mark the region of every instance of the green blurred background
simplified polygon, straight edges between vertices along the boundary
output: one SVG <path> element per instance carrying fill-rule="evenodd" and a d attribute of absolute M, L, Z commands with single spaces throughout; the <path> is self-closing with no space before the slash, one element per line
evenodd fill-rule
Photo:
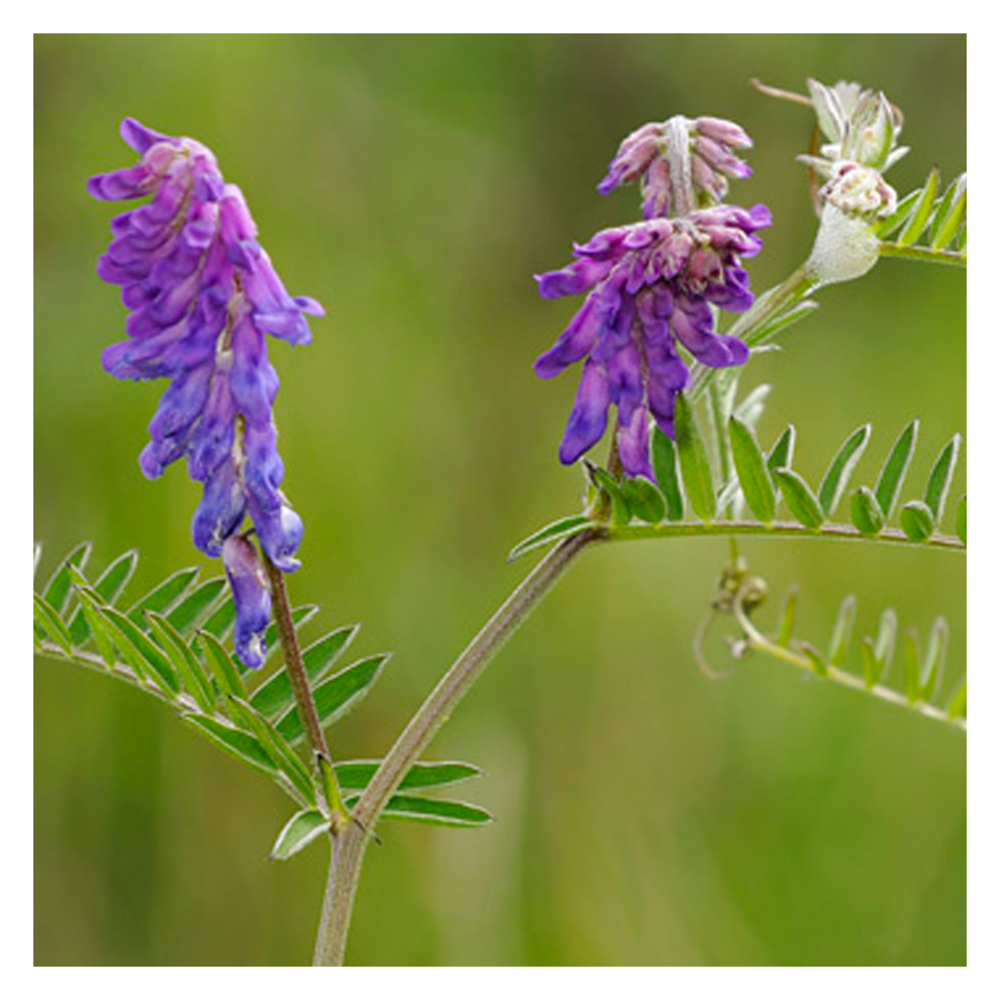
<path fill-rule="evenodd" d="M 265 243 L 291 292 L 315 295 L 329 308 L 309 349 L 271 348 L 284 385 L 276 403 L 289 493 L 308 526 L 292 597 L 323 604 L 321 626 L 363 621 L 356 652 L 397 651 L 375 694 L 331 735 L 340 757 L 379 756 L 462 645 L 526 570 L 503 562 L 511 543 L 575 506 L 581 478 L 555 458 L 575 378 L 542 384 L 529 369 L 576 307 L 538 299 L 531 273 L 565 264 L 572 240 L 636 216 L 632 190 L 601 199 L 593 189 L 622 136 L 642 122 L 679 113 L 734 118 L 755 137 L 754 178 L 737 186 L 740 203 L 768 202 L 777 219 L 752 270 L 758 290 L 782 278 L 808 252 L 813 230 L 804 169 L 792 160 L 810 141 L 809 112 L 753 93 L 748 77 L 803 91 L 805 77 L 857 79 L 885 90 L 904 110 L 910 155 L 890 175 L 904 193 L 936 162 L 948 179 L 965 166 L 965 37 L 925 36 L 572 36 L 568 37 L 36 36 L 35 537 L 45 540 L 45 572 L 80 538 L 95 539 L 95 564 L 136 546 L 144 557 L 130 594 L 197 559 L 187 530 L 198 492 L 180 467 L 148 484 L 135 463 L 162 385 L 118 384 L 100 371 L 101 348 L 124 335 L 119 295 L 93 273 L 115 210 L 85 196 L 86 176 L 132 162 L 116 131 L 123 115 L 207 142 L 248 197 Z M 696 671 L 689 646 L 727 553 L 722 539 L 638 544 L 590 553 L 510 644 L 438 738 L 431 756 L 476 760 L 488 773 L 466 795 L 496 811 L 494 826 L 472 832 L 383 824 L 383 847 L 368 852 L 350 955 L 358 964 L 965 964 L 965 739 L 941 726 L 850 692 L 802 682 L 790 668 L 756 659 L 715 684 Z M 298 964 L 309 960 L 325 874 L 325 851 L 317 848 L 282 866 L 266 856 L 290 809 L 282 794 L 181 727 L 163 706 L 123 686 L 54 662 L 35 667 L 35 935 L 37 964 Z M 755 362 L 744 384 L 776 383 L 761 435 L 771 442 L 788 420 L 799 427 L 800 469 L 816 479 L 836 445 L 863 420 L 875 421 L 867 481 L 904 422 L 922 417 L 918 480 L 950 433 L 965 430 L 965 275 L 890 260 L 862 281 L 824 292 L 820 313 L 784 338 L 785 350 Z M 774 593 L 801 584 L 802 634 L 826 641 L 835 604 L 851 589 L 860 597 L 860 625 L 871 630 L 886 603 L 923 631 L 942 612 L 954 625 L 946 687 L 964 670 L 965 561 L 943 554 L 779 540 L 743 545 Z"/>

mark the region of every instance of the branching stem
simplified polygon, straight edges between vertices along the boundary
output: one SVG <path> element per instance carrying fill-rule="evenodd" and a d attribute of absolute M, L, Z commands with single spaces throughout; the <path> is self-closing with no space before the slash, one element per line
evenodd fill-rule
<path fill-rule="evenodd" d="M 365 850 L 375 822 L 406 774 L 441 726 L 503 645 L 556 583 L 573 560 L 603 533 L 596 528 L 563 540 L 548 553 L 495 613 L 457 659 L 419 709 L 380 766 L 355 807 L 352 821 L 338 836 L 333 848 L 326 892 L 313 965 L 341 965 L 343 961 L 357 884 Z"/>

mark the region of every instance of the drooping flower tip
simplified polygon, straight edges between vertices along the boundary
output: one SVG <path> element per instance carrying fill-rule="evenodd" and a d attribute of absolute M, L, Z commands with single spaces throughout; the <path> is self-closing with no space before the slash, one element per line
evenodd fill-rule
<path fill-rule="evenodd" d="M 179 458 L 186 458 L 191 477 L 204 485 L 203 497 L 191 524 L 195 545 L 209 556 L 219 556 L 249 516 L 267 556 L 285 572 L 295 569 L 303 524 L 280 489 L 285 470 L 278 453 L 272 409 L 280 381 L 267 352 L 267 334 L 294 344 L 307 344 L 312 337 L 306 316 L 324 316 L 323 308 L 313 297 L 289 295 L 259 241 L 257 228 L 239 186 L 225 182 L 212 151 L 194 139 L 162 135 L 127 117 L 121 124 L 121 137 L 141 156 L 138 164 L 90 178 L 89 193 L 105 201 L 149 197 L 148 201 L 112 220 L 112 240 L 97 267 L 102 279 L 121 286 L 123 303 L 130 312 L 126 324 L 128 339 L 105 348 L 101 365 L 114 377 L 125 379 L 167 378 L 171 381 L 149 426 L 150 440 L 139 459 L 144 475 L 154 479 Z"/>
<path fill-rule="evenodd" d="M 736 337 L 716 333 L 712 305 L 731 312 L 745 311 L 755 300 L 740 258 L 758 253 L 762 242 L 755 232 L 771 224 L 770 212 L 762 205 L 747 209 L 719 204 L 681 219 L 655 219 L 598 232 L 591 240 L 575 249 L 576 259 L 565 268 L 540 276 L 541 294 L 573 294 L 589 290 L 586 300 L 552 347 L 534 362 L 537 375 L 550 379 L 576 362 L 584 361 L 579 387 L 559 453 L 564 464 L 574 463 L 606 433 L 610 405 L 617 406 L 619 454 L 626 474 L 654 478 L 649 459 L 648 421 L 651 415 L 663 432 L 673 438 L 676 397 L 690 382 L 690 372 L 677 347 L 681 346 L 701 363 L 716 368 L 744 365 L 749 356 L 748 346 Z"/>
<path fill-rule="evenodd" d="M 233 535 L 227 539 L 222 547 L 222 560 L 233 595 L 236 614 L 234 630 L 234 646 L 240 659 L 247 668 L 256 669 L 263 664 L 266 653 L 265 635 L 271 616 L 271 595 L 266 575 L 257 550 L 245 537 Z"/>

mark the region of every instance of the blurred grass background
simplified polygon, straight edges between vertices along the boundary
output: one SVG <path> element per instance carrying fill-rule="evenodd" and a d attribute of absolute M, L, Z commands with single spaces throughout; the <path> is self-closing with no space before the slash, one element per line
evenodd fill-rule
<path fill-rule="evenodd" d="M 530 274 L 566 263 L 572 240 L 636 216 L 631 190 L 600 199 L 593 188 L 622 136 L 642 122 L 680 112 L 734 118 L 755 137 L 754 178 L 737 186 L 736 201 L 769 203 L 777 219 L 752 270 L 758 290 L 782 278 L 808 252 L 813 230 L 804 169 L 792 161 L 809 144 L 810 114 L 753 93 L 748 77 L 803 91 L 805 77 L 857 79 L 883 89 L 905 110 L 909 155 L 889 178 L 904 194 L 937 162 L 948 180 L 965 165 L 965 36 L 36 36 L 35 536 L 46 543 L 45 573 L 80 538 L 95 539 L 95 564 L 136 546 L 144 557 L 131 594 L 196 559 L 187 528 L 198 494 L 180 467 L 148 484 L 135 464 L 162 385 L 117 384 L 100 371 L 101 348 L 124 335 L 119 295 L 93 274 L 114 210 L 86 198 L 86 176 L 132 162 L 116 131 L 122 116 L 205 141 L 247 195 L 266 245 L 291 292 L 315 295 L 329 308 L 308 350 L 271 346 L 284 385 L 276 402 L 288 492 L 307 523 L 303 568 L 290 583 L 294 599 L 324 605 L 320 627 L 363 621 L 357 652 L 397 651 L 380 688 L 331 735 L 340 757 L 380 755 L 426 692 L 527 567 L 503 565 L 510 544 L 575 506 L 581 478 L 555 459 L 575 380 L 540 383 L 529 369 L 576 307 L 538 300 Z M 476 760 L 488 774 L 466 793 L 498 814 L 491 829 L 466 832 L 384 824 L 382 848 L 368 852 L 350 954 L 356 964 L 965 964 L 965 740 L 942 727 L 853 693 L 801 682 L 790 668 L 753 659 L 716 684 L 697 673 L 689 646 L 727 552 L 723 540 L 639 544 L 590 553 L 502 654 L 433 746 L 432 757 Z M 326 851 L 314 849 L 284 866 L 266 860 L 289 806 L 277 790 L 211 749 L 150 698 L 65 665 L 41 661 L 35 667 L 35 935 L 37 964 L 295 964 L 309 961 L 324 879 Z M 799 467 L 815 481 L 837 444 L 863 420 L 876 422 L 862 472 L 871 477 L 904 422 L 922 417 L 916 484 L 949 434 L 965 430 L 965 275 L 889 260 L 863 281 L 823 292 L 821 311 L 751 369 L 743 385 L 777 384 L 761 432 L 769 443 L 789 420 L 799 427 Z M 775 596 L 800 583 L 803 635 L 825 639 L 839 598 L 855 590 L 864 628 L 890 603 L 922 632 L 942 612 L 953 622 L 948 686 L 964 668 L 965 560 L 937 554 L 775 540 L 742 547 Z"/>

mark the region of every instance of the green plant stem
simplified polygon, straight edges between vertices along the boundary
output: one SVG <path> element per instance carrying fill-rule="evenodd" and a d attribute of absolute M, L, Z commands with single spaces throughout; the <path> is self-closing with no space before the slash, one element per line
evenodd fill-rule
<path fill-rule="evenodd" d="M 900 529 L 886 528 L 877 536 L 864 535 L 852 526 L 840 524 L 826 524 L 815 530 L 794 522 L 773 522 L 767 525 L 754 521 L 719 521 L 714 523 L 694 522 L 664 522 L 658 525 L 634 524 L 606 527 L 604 537 L 610 542 L 676 537 L 694 537 L 715 535 L 734 536 L 782 536 L 876 542 L 916 547 L 931 547 L 966 552 L 966 546 L 955 536 L 933 535 L 919 542 L 908 538 Z"/>
<path fill-rule="evenodd" d="M 357 884 L 364 855 L 374 824 L 409 769 L 509 637 L 518 629 L 582 551 L 602 536 L 602 530 L 596 527 L 559 542 L 538 564 L 483 627 L 450 668 L 413 717 L 378 769 L 353 810 L 353 820 L 335 840 L 332 848 L 329 874 L 313 965 L 339 965 L 343 962 Z"/>
<path fill-rule="evenodd" d="M 952 718 L 947 711 L 925 702 L 912 702 L 903 694 L 880 684 L 870 686 L 861 678 L 827 663 L 824 679 L 854 690 L 865 692 L 892 704 L 912 710 L 926 717 L 965 730 L 968 724 L 964 718 Z M 797 667 L 815 677 L 815 671 L 808 657 L 797 653 L 794 649 L 777 645 L 761 633 L 752 623 L 743 604 L 743 592 L 737 594 L 733 604 L 733 610 L 739 624 L 752 648 Z"/>
<path fill-rule="evenodd" d="M 964 268 L 968 267 L 966 254 L 952 251 L 940 250 L 933 250 L 919 246 L 901 245 L 890 242 L 881 242 L 879 246 L 879 256 L 913 260 L 921 262 Z"/>

